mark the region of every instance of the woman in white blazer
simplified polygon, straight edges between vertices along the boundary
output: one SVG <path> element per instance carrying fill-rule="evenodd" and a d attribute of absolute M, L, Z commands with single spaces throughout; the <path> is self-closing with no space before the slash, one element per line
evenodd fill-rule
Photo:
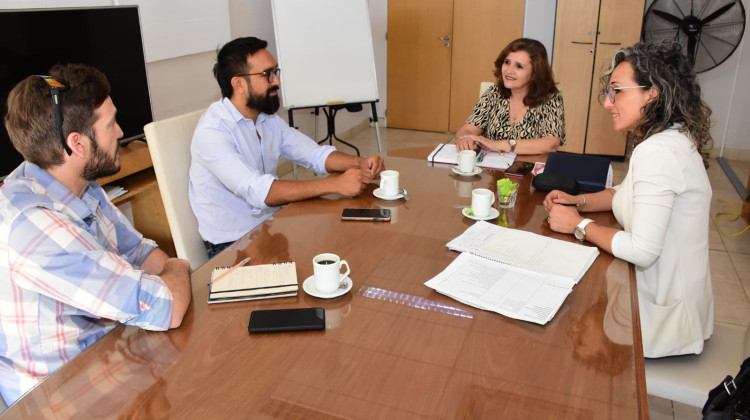
<path fill-rule="evenodd" d="M 688 59 L 682 54 L 680 45 L 675 43 L 641 44 L 616 51 L 609 69 L 601 79 L 603 88 L 600 99 L 604 107 L 611 112 L 615 130 L 633 132 L 634 146 L 627 174 L 621 185 L 597 193 L 573 196 L 557 191 L 549 192 L 544 202 L 552 231 L 575 234 L 580 241 L 588 241 L 636 266 L 636 272 L 644 353 L 647 358 L 702 353 L 704 341 L 711 336 L 713 329 L 713 300 L 708 257 L 708 222 L 712 191 L 705 169 L 706 149 L 712 141 L 709 131 L 711 111 L 701 98 L 700 89 Z M 622 229 L 601 226 L 582 216 L 578 212 L 612 210 Z M 576 206 L 561 206 L 565 202 Z"/>

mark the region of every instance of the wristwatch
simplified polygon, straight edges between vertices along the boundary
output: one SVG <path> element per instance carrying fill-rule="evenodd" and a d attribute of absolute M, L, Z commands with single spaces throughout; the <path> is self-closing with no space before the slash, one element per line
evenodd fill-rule
<path fill-rule="evenodd" d="M 585 229 L 588 224 L 594 222 L 594 220 L 590 219 L 584 219 L 577 225 L 574 231 L 574 235 L 578 240 L 582 242 L 582 241 L 586 240 L 586 233 Z"/>
<path fill-rule="evenodd" d="M 511 139 L 507 141 L 509 141 L 510 151 L 510 152 L 514 152 L 517 144 L 517 140 L 513 139 Z"/>

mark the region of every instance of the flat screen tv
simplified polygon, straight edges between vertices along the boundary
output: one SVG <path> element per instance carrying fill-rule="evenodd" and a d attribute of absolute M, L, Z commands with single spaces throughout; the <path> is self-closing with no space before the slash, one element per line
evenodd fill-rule
<path fill-rule="evenodd" d="M 124 133 L 122 142 L 143 138 L 143 126 L 153 120 L 140 25 L 138 6 L 116 6 L 118 7 L 51 9 L 0 10 L 0 113 L 3 118 L 0 129 L 0 180 L 24 160 L 13 148 L 4 125 L 4 118 L 7 112 L 7 99 L 9 91 L 21 80 L 32 74 L 46 75 L 51 66 L 58 63 L 82 63 L 96 67 L 106 75 L 111 85 L 111 97 L 118 110 L 117 119 Z"/>

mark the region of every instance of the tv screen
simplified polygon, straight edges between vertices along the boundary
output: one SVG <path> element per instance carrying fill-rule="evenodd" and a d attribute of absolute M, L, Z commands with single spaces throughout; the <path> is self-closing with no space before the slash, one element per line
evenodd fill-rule
<path fill-rule="evenodd" d="M 54 9 L 0 10 L 0 109 L 3 120 L 7 110 L 7 100 L 9 92 L 19 81 L 33 74 L 45 75 L 54 64 L 81 63 L 95 67 L 106 75 L 111 85 L 111 97 L 118 110 L 117 119 L 124 133 L 123 142 L 143 137 L 143 126 L 153 120 L 147 78 L 138 10 L 137 6 L 119 6 L 117 7 Z M 0 131 L 0 178 L 4 177 L 22 162 L 23 157 L 14 150 L 2 120 Z"/>

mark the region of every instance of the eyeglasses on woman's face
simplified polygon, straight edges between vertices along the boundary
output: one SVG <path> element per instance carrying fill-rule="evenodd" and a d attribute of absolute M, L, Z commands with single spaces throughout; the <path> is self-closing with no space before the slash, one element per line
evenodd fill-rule
<path fill-rule="evenodd" d="M 604 105 L 606 99 L 608 98 L 611 104 L 614 104 L 616 100 L 616 95 L 620 93 L 622 90 L 627 89 L 642 88 L 646 88 L 646 86 L 609 86 L 604 88 L 600 91 L 598 100 L 600 104 Z"/>

